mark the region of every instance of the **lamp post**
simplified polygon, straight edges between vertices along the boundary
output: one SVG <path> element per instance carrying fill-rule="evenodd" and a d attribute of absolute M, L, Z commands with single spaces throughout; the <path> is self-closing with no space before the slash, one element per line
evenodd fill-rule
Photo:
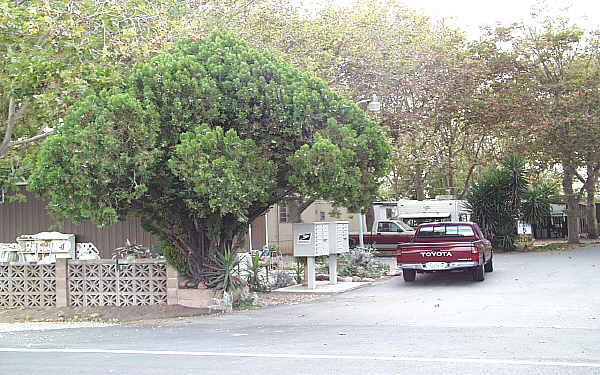
<path fill-rule="evenodd" d="M 367 110 L 371 112 L 379 112 L 381 108 L 381 104 L 378 100 L 376 94 L 373 94 L 371 99 L 364 99 L 359 101 L 354 104 L 359 105 L 368 102 L 367 106 Z M 359 227 L 359 247 L 364 248 L 363 221 L 363 216 L 361 212 L 358 213 Z"/>

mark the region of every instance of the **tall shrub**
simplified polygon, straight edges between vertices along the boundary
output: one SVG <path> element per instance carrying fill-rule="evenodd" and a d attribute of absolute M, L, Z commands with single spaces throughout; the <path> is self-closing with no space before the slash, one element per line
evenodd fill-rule
<path fill-rule="evenodd" d="M 527 189 L 527 182 L 525 178 L 523 162 L 518 156 L 508 156 L 500 167 L 490 169 L 481 176 L 477 181 L 473 183 L 469 192 L 466 197 L 473 221 L 478 223 L 495 248 L 506 249 L 513 249 L 517 234 L 517 221 L 521 215 L 521 200 Z"/>

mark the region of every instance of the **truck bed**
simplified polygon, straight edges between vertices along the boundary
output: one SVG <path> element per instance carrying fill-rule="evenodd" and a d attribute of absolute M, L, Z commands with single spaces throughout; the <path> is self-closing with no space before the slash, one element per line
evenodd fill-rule
<path fill-rule="evenodd" d="M 396 254 L 398 266 L 402 268 L 404 279 L 408 281 L 414 281 L 416 272 L 435 272 L 457 270 L 473 270 L 473 280 L 483 281 L 485 271 L 489 272 L 493 271 L 492 262 L 492 252 L 490 242 L 484 238 L 475 223 L 432 223 L 419 226 L 412 242 L 398 244 Z M 424 227 L 423 235 L 419 238 L 420 231 Z"/>

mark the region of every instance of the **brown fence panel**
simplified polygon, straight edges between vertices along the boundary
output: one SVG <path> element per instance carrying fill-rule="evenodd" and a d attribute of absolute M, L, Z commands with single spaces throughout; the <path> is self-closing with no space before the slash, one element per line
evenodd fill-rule
<path fill-rule="evenodd" d="M 17 202 L 0 204 L 0 243 L 7 243 L 14 242 L 18 236 L 25 234 L 34 234 L 46 231 L 56 231 L 76 234 L 76 242 L 92 242 L 100 251 L 101 258 L 110 258 L 112 250 L 125 244 L 126 240 L 148 247 L 154 245 L 157 241 L 153 236 L 143 230 L 139 219 L 134 217 L 128 217 L 116 224 L 101 229 L 88 220 L 80 225 L 75 225 L 68 221 L 60 223 L 53 219 L 47 212 L 45 208 L 45 203 L 23 189 L 23 193 L 27 196 L 27 201 L 23 203 Z"/>

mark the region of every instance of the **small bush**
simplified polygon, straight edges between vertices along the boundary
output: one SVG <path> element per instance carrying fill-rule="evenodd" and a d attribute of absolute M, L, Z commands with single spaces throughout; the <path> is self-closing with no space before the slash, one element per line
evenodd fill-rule
<path fill-rule="evenodd" d="M 376 260 L 373 250 L 361 248 L 355 248 L 344 254 L 343 255 L 344 264 L 339 273 L 343 276 L 353 276 L 377 278 L 383 276 L 386 271 L 389 270 L 389 266 L 382 263 Z"/>
<path fill-rule="evenodd" d="M 565 250 L 569 250 L 572 248 L 572 244 L 564 243 L 552 243 L 543 246 L 539 246 L 533 247 L 533 250 L 538 251 L 550 251 Z"/>
<path fill-rule="evenodd" d="M 152 257 L 151 250 L 139 244 L 132 243 L 127 238 L 125 246 L 117 248 L 112 251 L 113 255 L 112 256 L 113 259 L 125 259 L 131 256 L 138 258 L 148 258 Z"/>
<path fill-rule="evenodd" d="M 329 272 L 329 264 L 327 263 L 317 263 L 315 267 L 315 272 L 318 274 L 328 274 Z"/>
<path fill-rule="evenodd" d="M 251 293 L 244 291 L 240 296 L 238 300 L 233 303 L 233 307 L 234 307 L 241 310 L 250 309 L 258 305 L 258 295 L 254 292 Z"/>
<path fill-rule="evenodd" d="M 272 284 L 272 288 L 275 289 L 282 288 L 296 284 L 296 282 L 293 277 L 290 273 L 284 270 L 279 270 L 274 272 L 274 280 Z"/>
<path fill-rule="evenodd" d="M 188 258 L 181 254 L 179 250 L 175 248 L 165 241 L 160 241 L 159 246 L 158 253 L 165 257 L 166 262 L 171 266 L 177 270 L 181 274 L 187 274 L 189 265 Z"/>
<path fill-rule="evenodd" d="M 247 281 L 250 291 L 264 291 L 268 289 L 261 273 L 260 257 L 258 253 L 253 253 L 247 263 Z"/>

